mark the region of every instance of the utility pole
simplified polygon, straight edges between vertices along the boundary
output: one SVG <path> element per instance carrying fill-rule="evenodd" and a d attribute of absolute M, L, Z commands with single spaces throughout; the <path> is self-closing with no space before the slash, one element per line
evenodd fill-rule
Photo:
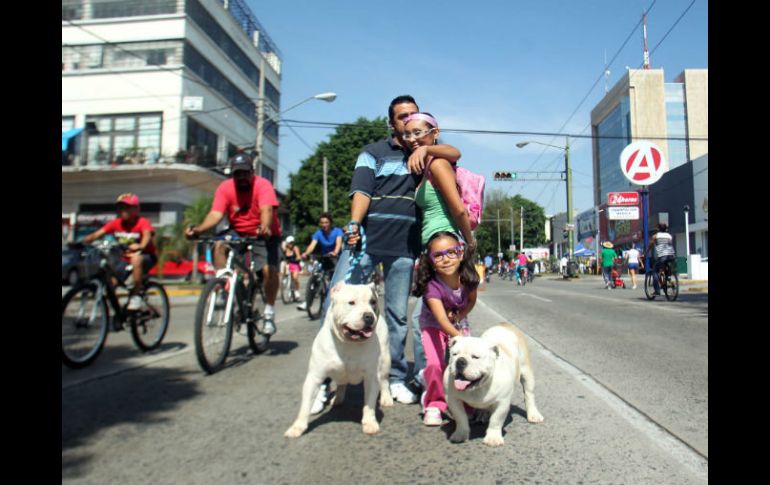
<path fill-rule="evenodd" d="M 521 219 L 520 228 L 520 251 L 524 251 L 523 238 L 523 206 L 521 206 L 520 209 L 520 221 Z"/>
<path fill-rule="evenodd" d="M 514 221 L 513 210 L 513 206 L 510 207 L 511 214 L 510 218 L 511 228 L 511 244 L 515 244 L 514 229 Z"/>
<path fill-rule="evenodd" d="M 567 222 L 570 226 L 570 230 L 568 231 L 569 251 L 569 258 L 574 257 L 574 230 L 572 229 L 573 219 L 572 196 L 572 172 L 570 164 L 569 151 L 569 137 L 566 138 L 565 162 L 567 202 Z"/>
<path fill-rule="evenodd" d="M 501 253 L 501 249 L 500 232 L 500 212 L 498 208 L 497 213 L 497 226 L 498 232 L 497 230 L 498 236 L 498 254 Z"/>
<path fill-rule="evenodd" d="M 327 181 L 328 161 L 325 155 L 323 158 L 323 211 L 328 213 L 328 192 Z"/>
<path fill-rule="evenodd" d="M 264 87 L 265 83 L 264 72 L 264 57 L 262 57 L 260 63 L 260 74 L 258 90 L 257 109 L 257 121 L 255 147 L 256 152 L 256 156 L 253 162 L 256 176 L 261 176 L 262 153 L 263 149 L 264 113 Z"/>

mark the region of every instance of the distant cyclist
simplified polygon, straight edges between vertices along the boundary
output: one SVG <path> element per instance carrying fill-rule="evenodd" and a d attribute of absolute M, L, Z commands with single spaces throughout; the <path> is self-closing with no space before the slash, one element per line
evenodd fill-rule
<path fill-rule="evenodd" d="M 667 232 L 668 227 L 666 223 L 658 223 L 658 231 L 652 238 L 642 257 L 645 258 L 648 253 L 653 246 L 655 247 L 655 256 L 654 275 L 658 274 L 660 270 L 666 264 L 675 261 L 675 250 L 673 244 L 673 238 L 671 234 Z M 654 295 L 660 295 L 660 288 L 657 276 L 652 277 L 654 288 Z"/>
<path fill-rule="evenodd" d="M 287 264 L 287 269 L 291 275 L 293 284 L 292 289 L 294 292 L 296 301 L 300 299 L 299 289 L 300 287 L 299 278 L 299 274 L 301 270 L 300 263 L 301 257 L 298 246 L 296 246 L 294 236 L 288 236 L 284 242 L 286 244 L 282 249 L 283 258 Z"/>
<path fill-rule="evenodd" d="M 142 288 L 142 278 L 157 262 L 156 251 L 152 239 L 154 232 L 153 227 L 149 220 L 139 215 L 140 209 L 138 196 L 131 193 L 123 193 L 117 199 L 117 206 L 119 217 L 108 223 L 98 230 L 86 236 L 81 242 L 88 243 L 100 238 L 107 234 L 113 234 L 118 242 L 127 245 L 122 260 L 115 268 L 117 275 L 122 281 L 128 277 L 127 266 L 131 265 L 134 284 L 131 290 L 127 310 L 131 311 L 140 310 L 142 301 L 139 293 Z"/>
<path fill-rule="evenodd" d="M 343 231 L 337 227 L 333 227 L 333 220 L 330 213 L 324 211 L 319 218 L 319 229 L 313 234 L 311 242 L 308 247 L 301 255 L 301 259 L 306 259 L 316 248 L 319 243 L 322 256 L 329 256 L 336 257 L 340 253 L 342 246 Z M 304 302 L 296 307 L 300 310 L 306 310 L 308 302 Z M 329 267 L 325 269 L 333 270 L 336 262 L 330 262 Z"/>

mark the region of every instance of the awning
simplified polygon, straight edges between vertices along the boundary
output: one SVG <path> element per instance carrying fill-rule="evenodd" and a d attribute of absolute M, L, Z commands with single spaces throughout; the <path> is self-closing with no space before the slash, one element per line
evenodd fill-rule
<path fill-rule="evenodd" d="M 67 151 L 67 146 L 71 138 L 79 135 L 85 128 L 75 128 L 62 133 L 62 151 Z"/>

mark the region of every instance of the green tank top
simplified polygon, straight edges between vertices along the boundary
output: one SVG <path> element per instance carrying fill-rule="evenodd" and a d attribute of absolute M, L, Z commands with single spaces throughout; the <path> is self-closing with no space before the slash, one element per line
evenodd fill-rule
<path fill-rule="evenodd" d="M 418 189 L 415 196 L 415 202 L 422 212 L 422 222 L 421 233 L 422 245 L 425 246 L 432 235 L 440 231 L 448 231 L 460 234 L 443 198 L 428 180 L 424 180 Z"/>

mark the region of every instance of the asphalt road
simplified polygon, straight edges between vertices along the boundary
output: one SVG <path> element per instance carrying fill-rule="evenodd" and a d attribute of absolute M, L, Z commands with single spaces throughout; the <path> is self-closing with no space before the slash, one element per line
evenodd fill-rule
<path fill-rule="evenodd" d="M 319 325 L 304 313 L 278 303 L 278 331 L 267 354 L 252 356 L 244 337 L 235 337 L 229 368 L 208 377 L 197 367 L 192 346 L 192 321 L 196 296 L 173 296 L 172 323 L 161 350 L 141 356 L 127 333 L 110 334 L 105 351 L 90 368 L 75 371 L 62 367 L 62 482 L 83 484 L 198 483 L 290 484 L 313 483 L 425 484 L 578 483 L 706 483 L 708 470 L 708 293 L 682 293 L 678 302 L 645 301 L 642 289 L 606 291 L 595 277 L 562 282 L 548 275 L 523 288 L 496 280 L 482 291 L 470 320 L 475 335 L 504 318 L 517 324 L 529 337 L 536 382 L 535 395 L 545 423 L 528 424 L 519 390 L 504 430 L 505 446 L 491 449 L 482 444 L 484 426 L 474 426 L 469 443 L 451 444 L 447 438 L 455 426 L 451 422 L 439 429 L 422 426 L 418 405 L 401 405 L 378 412 L 382 431 L 374 437 L 361 433 L 362 389 L 353 386 L 344 405 L 311 418 L 307 434 L 294 441 L 282 437 L 296 415 L 311 344 Z"/>

